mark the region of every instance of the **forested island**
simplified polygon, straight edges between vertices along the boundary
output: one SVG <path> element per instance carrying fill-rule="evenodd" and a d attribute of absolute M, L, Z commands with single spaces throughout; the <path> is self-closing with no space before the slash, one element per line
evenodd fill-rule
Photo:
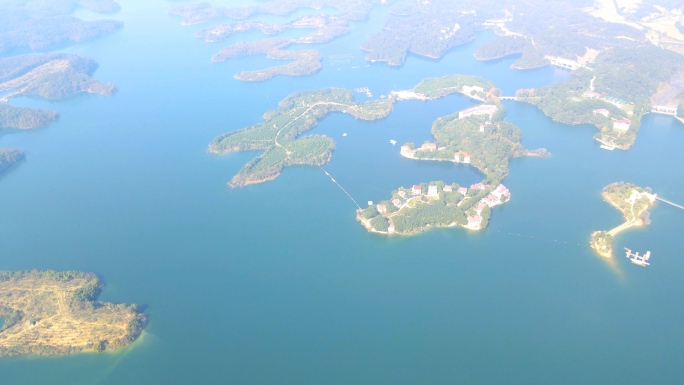
<path fill-rule="evenodd" d="M 264 114 L 264 123 L 228 133 L 215 138 L 209 145 L 209 152 L 220 154 L 236 151 L 263 150 L 263 154 L 249 162 L 228 184 L 232 187 L 239 187 L 271 180 L 277 177 L 285 166 L 301 164 L 320 166 L 328 162 L 336 143 L 328 136 L 314 136 L 300 137 L 300 135 L 316 126 L 320 120 L 332 112 L 342 112 L 363 120 L 374 120 L 386 117 L 390 114 L 396 101 L 407 99 L 434 99 L 454 93 L 461 93 L 477 100 L 497 92 L 492 83 L 478 77 L 463 75 L 451 75 L 440 78 L 427 79 L 411 90 L 394 92 L 387 98 L 360 103 L 354 101 L 352 90 L 330 88 L 316 91 L 299 92 L 289 96 L 279 103 L 278 109 L 269 111 Z M 482 86 L 491 88 L 486 91 Z"/>
<path fill-rule="evenodd" d="M 8 169 L 14 164 L 24 159 L 24 155 L 23 151 L 13 148 L 5 148 L 0 150 L 0 175 Z"/>
<path fill-rule="evenodd" d="M 591 246 L 600 256 L 608 258 L 612 257 L 612 246 L 613 238 L 620 232 L 632 227 L 642 226 L 650 223 L 648 210 L 655 204 L 656 196 L 647 188 L 645 189 L 632 184 L 621 182 L 610 184 L 603 189 L 602 195 L 605 201 L 620 211 L 623 215 L 626 221 L 622 224 L 608 231 L 596 231 L 591 236 Z"/>
<path fill-rule="evenodd" d="M 109 95 L 116 91 L 117 87 L 111 84 L 99 82 L 91 77 L 98 66 L 94 60 L 70 54 L 29 54 L 0 59 L 0 92 L 11 92 L 2 98 L 3 102 L 18 96 L 38 96 L 52 100 L 64 98 L 80 92 L 94 93 Z"/>
<path fill-rule="evenodd" d="M 42 50 L 60 44 L 76 43 L 90 40 L 111 32 L 124 25 L 120 21 L 101 19 L 103 20 L 86 21 L 70 16 L 77 7 L 84 7 L 95 12 L 110 13 L 119 10 L 119 5 L 113 0 L 29 0 L 27 1 L 8 1 L 0 2 L 0 54 L 26 48 L 33 50 Z"/>
<path fill-rule="evenodd" d="M 231 180 L 230 186 L 239 187 L 271 180 L 277 177 L 283 168 L 290 165 L 302 164 L 319 166 L 328 162 L 336 143 L 330 137 L 316 135 L 303 137 L 299 136 L 317 125 L 318 121 L 332 112 L 343 112 L 364 120 L 373 120 L 385 117 L 392 111 L 393 101 L 387 99 L 362 103 L 354 103 L 352 91 L 332 88 L 316 91 L 300 92 L 291 95 L 279 103 L 278 109 L 269 111 L 264 114 L 264 123 L 222 135 L 213 140 L 209 147 L 210 152 L 219 154 L 233 151 L 264 150 L 263 154 L 250 162 Z"/>
<path fill-rule="evenodd" d="M 23 355 L 63 355 L 86 351 L 98 352 L 120 348 L 131 344 L 141 333 L 146 323 L 146 317 L 136 305 L 116 304 L 96 301 L 104 287 L 100 280 L 93 274 L 73 271 L 63 272 L 34 270 L 23 272 L 0 271 L 0 319 L 4 320 L 0 327 L 0 357 Z"/>

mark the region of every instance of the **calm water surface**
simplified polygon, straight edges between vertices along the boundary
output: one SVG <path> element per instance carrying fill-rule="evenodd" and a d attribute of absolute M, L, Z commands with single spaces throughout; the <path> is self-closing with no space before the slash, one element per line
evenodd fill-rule
<path fill-rule="evenodd" d="M 510 203 L 494 210 L 490 228 L 477 234 L 455 229 L 431 231 L 408 239 L 370 235 L 354 220 L 354 204 L 317 167 L 290 167 L 275 181 L 232 191 L 225 183 L 258 152 L 216 156 L 206 153 L 207 144 L 217 135 L 259 122 L 262 114 L 291 92 L 333 86 L 370 88 L 376 96 L 415 85 L 425 77 L 464 73 L 485 76 L 509 94 L 522 87 L 536 87 L 566 78 L 568 73 L 550 68 L 523 72 L 508 70 L 513 58 L 483 64 L 472 59 L 473 48 L 492 37 L 486 33 L 437 62 L 411 57 L 403 67 L 367 66 L 358 45 L 386 18 L 386 10 L 375 11 L 370 21 L 352 23 L 355 33 L 321 48 L 326 58 L 324 70 L 308 78 L 278 78 L 262 83 L 242 83 L 231 78 L 238 70 L 262 68 L 272 63 L 261 57 L 212 64 L 209 57 L 231 41 L 207 45 L 193 35 L 205 26 L 181 27 L 179 19 L 165 14 L 171 3 L 159 0 L 142 2 L 122 1 L 122 11 L 114 15 L 127 25 L 110 36 L 63 50 L 95 58 L 101 65 L 95 77 L 120 85 L 121 91 L 112 97 L 85 95 L 54 103 L 33 99 L 16 100 L 14 104 L 57 109 L 62 119 L 42 130 L 0 136 L 0 145 L 24 148 L 29 159 L 0 180 L 0 269 L 72 269 L 97 272 L 108 283 L 103 300 L 144 304 L 151 321 L 142 339 L 120 353 L 49 358 L 17 358 L 0 360 L 0 385 L 80 384 L 681 384 L 684 353 L 681 240 L 677 235 L 684 227 L 684 212 L 659 203 L 653 211 L 651 226 L 622 233 L 614 246 L 652 251 L 652 265 L 644 270 L 620 256 L 611 264 L 594 255 L 587 245 L 590 232 L 620 224 L 620 214 L 600 200 L 601 187 L 620 179 L 647 186 L 675 202 L 684 203 L 684 126 L 665 116 L 646 116 L 635 147 L 628 152 L 602 150 L 592 141 L 593 127 L 555 124 L 532 106 L 507 101 L 508 119 L 523 129 L 526 148 L 547 147 L 554 155 L 549 159 L 514 159 L 506 183 L 514 196 Z M 433 120 L 472 104 L 467 98 L 455 95 L 432 102 L 400 102 L 388 119 L 365 123 L 341 114 L 330 115 L 313 132 L 333 136 L 339 145 L 326 169 L 360 202 L 383 199 L 398 186 L 438 179 L 467 184 L 482 178 L 469 167 L 403 160 L 388 140 L 421 142 L 428 139 Z M 328 56 L 353 54 L 350 63 L 331 63 Z"/>

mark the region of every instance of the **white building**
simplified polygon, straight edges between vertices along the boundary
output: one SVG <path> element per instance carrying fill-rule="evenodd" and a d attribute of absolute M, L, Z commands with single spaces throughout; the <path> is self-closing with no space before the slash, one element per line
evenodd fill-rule
<path fill-rule="evenodd" d="M 431 197 L 437 197 L 438 195 L 438 187 L 435 185 L 431 185 L 429 186 L 428 187 L 428 193 L 427 195 Z"/>
<path fill-rule="evenodd" d="M 596 115 L 602 115 L 605 117 L 609 117 L 610 115 L 610 114 L 609 110 L 605 109 L 601 108 L 603 109 L 599 109 L 593 110 L 593 114 Z"/>
<path fill-rule="evenodd" d="M 629 128 L 631 124 L 631 121 L 626 119 L 622 119 L 620 120 L 616 120 L 613 124 L 613 128 L 614 130 L 626 132 Z"/>

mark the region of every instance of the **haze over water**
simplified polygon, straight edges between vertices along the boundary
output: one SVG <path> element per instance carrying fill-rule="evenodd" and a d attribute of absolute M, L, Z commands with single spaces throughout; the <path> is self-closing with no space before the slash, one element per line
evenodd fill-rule
<path fill-rule="evenodd" d="M 632 150 L 605 152 L 593 141 L 594 127 L 556 124 L 530 105 L 507 101 L 508 120 L 524 130 L 523 145 L 531 149 L 545 146 L 554 157 L 514 159 L 505 183 L 512 193 L 512 202 L 493 210 L 489 229 L 473 234 L 460 229 L 435 230 L 407 238 L 370 235 L 354 218 L 356 206 L 318 167 L 290 167 L 273 182 L 232 190 L 225 184 L 256 152 L 214 156 L 205 151 L 215 136 L 260 122 L 262 114 L 291 92 L 328 87 L 369 87 L 376 96 L 413 87 L 424 78 L 456 73 L 479 75 L 495 82 L 507 94 L 565 79 L 569 73 L 551 68 L 520 72 L 508 69 L 515 58 L 485 63 L 473 60 L 472 50 L 492 36 L 485 33 L 436 62 L 412 57 L 399 70 L 378 63 L 367 67 L 358 45 L 382 23 L 386 11 L 376 10 L 369 21 L 352 23 L 352 34 L 320 48 L 325 58 L 323 71 L 306 78 L 279 77 L 262 83 L 244 83 L 231 78 L 239 70 L 262 68 L 273 64 L 261 56 L 211 64 L 210 55 L 245 36 L 207 45 L 193 34 L 207 25 L 182 27 L 179 19 L 167 15 L 171 2 L 158 0 L 145 2 L 121 1 L 122 10 L 113 16 L 127 23 L 124 28 L 104 38 L 62 50 L 93 58 L 101 65 L 94 77 L 120 86 L 120 92 L 111 97 L 83 95 L 55 103 L 25 98 L 12 103 L 59 110 L 61 119 L 43 129 L 0 136 L 1 146 L 24 148 L 28 160 L 0 179 L 0 270 L 52 269 L 93 271 L 108 284 L 101 300 L 143 304 L 151 320 L 141 340 L 121 352 L 52 358 L 25 357 L 0 360 L 0 385 L 82 384 L 677 384 L 682 377 L 684 353 L 681 240 L 677 233 L 684 228 L 684 211 L 659 203 L 651 212 L 651 225 L 618 235 L 613 265 L 594 254 L 588 245 L 591 231 L 612 228 L 622 221 L 620 213 L 601 200 L 602 187 L 621 180 L 652 187 L 657 194 L 684 204 L 684 125 L 668 117 L 647 115 Z M 454 95 L 439 100 L 399 102 L 388 119 L 366 123 L 338 113 L 330 116 L 311 132 L 332 136 L 338 145 L 326 168 L 358 202 L 385 200 L 396 187 L 438 179 L 466 185 L 481 180 L 481 175 L 467 167 L 402 159 L 388 140 L 420 142 L 429 139 L 432 121 L 473 104 L 464 96 Z M 651 267 L 637 268 L 621 255 L 622 247 L 652 252 Z M 354 54 L 352 62 L 331 65 L 329 55 Z"/>

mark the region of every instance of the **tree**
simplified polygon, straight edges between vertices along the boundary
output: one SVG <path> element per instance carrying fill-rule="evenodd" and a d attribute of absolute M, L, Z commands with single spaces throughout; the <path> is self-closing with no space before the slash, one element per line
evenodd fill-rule
<path fill-rule="evenodd" d="M 375 230 L 384 232 L 388 231 L 389 226 L 388 221 L 385 217 L 381 216 L 377 216 L 371 220 L 370 224 Z"/>

